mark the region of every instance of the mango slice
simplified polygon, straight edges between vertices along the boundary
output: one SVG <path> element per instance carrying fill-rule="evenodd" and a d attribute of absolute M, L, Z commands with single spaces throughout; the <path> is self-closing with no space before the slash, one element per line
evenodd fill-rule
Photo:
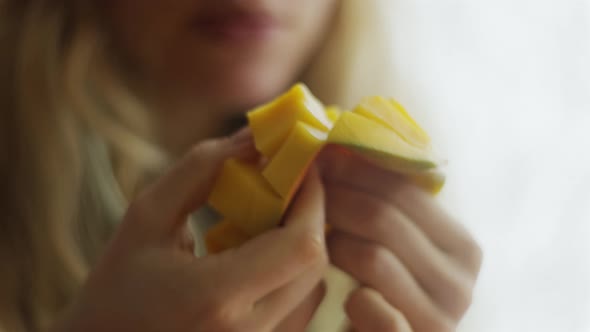
<path fill-rule="evenodd" d="M 236 247 L 246 242 L 250 237 L 250 236 L 234 226 L 234 222 L 223 220 L 210 228 L 205 236 L 205 242 L 208 252 L 213 253 L 217 253 L 232 248 Z"/>
<path fill-rule="evenodd" d="M 293 195 L 300 184 L 309 166 L 324 145 L 328 135 L 326 132 L 317 129 L 301 121 L 297 121 L 290 134 L 281 147 L 267 165 L 262 174 L 277 193 L 289 203 Z"/>
<path fill-rule="evenodd" d="M 430 148 L 430 139 L 426 132 L 424 131 L 398 102 L 392 99 L 386 99 L 380 96 L 365 97 L 358 106 L 352 112 L 362 115 L 383 125 L 394 131 L 403 139 L 408 143 L 419 148 Z"/>
<path fill-rule="evenodd" d="M 364 98 L 351 112 L 346 112 L 335 106 L 324 107 L 303 84 L 297 84 L 287 92 L 273 101 L 252 111 L 247 114 L 256 147 L 263 156 L 263 163 L 253 164 L 233 159 L 225 162 L 209 198 L 209 204 L 223 216 L 223 220 L 208 231 L 205 238 L 208 250 L 213 253 L 239 246 L 250 238 L 279 225 L 286 210 L 314 159 L 326 144 L 339 145 L 347 155 L 355 153 L 384 169 L 401 174 L 422 188 L 434 194 L 438 193 L 444 185 L 445 178 L 439 167 L 439 161 L 433 153 L 428 135 L 397 101 L 377 96 Z"/>
<path fill-rule="evenodd" d="M 250 235 L 256 235 L 278 225 L 286 206 L 283 199 L 278 196 L 262 175 L 257 165 L 247 163 L 234 159 L 228 159 L 224 164 L 208 200 L 209 205 L 242 231 Z"/>
<path fill-rule="evenodd" d="M 430 152 L 414 147 L 401 138 L 397 133 L 365 117 L 355 113 L 349 112 L 344 112 L 331 130 L 328 137 L 328 143 L 341 145 L 358 152 L 365 157 L 388 170 L 404 173 L 429 170 L 435 168 L 437 164 L 436 160 L 432 157 Z"/>
<path fill-rule="evenodd" d="M 327 132 L 332 126 L 332 122 L 326 114 L 323 106 L 311 93 L 305 85 L 301 84 L 297 84 L 286 93 L 279 97 L 275 100 L 252 111 L 247 114 L 249 125 L 253 132 L 256 147 L 265 157 L 272 157 L 279 149 L 281 145 L 287 137 L 296 121 L 301 121 L 320 130 Z"/>
<path fill-rule="evenodd" d="M 407 177 L 414 183 L 420 187 L 424 190 L 432 194 L 438 194 L 442 189 L 445 183 L 446 179 L 445 175 L 439 170 L 433 170 L 428 172 L 420 172 L 412 174 L 408 174 Z"/>
<path fill-rule="evenodd" d="M 342 113 L 342 111 L 339 107 L 332 105 L 331 106 L 327 106 L 325 111 L 328 118 L 334 123 L 336 122 Z"/>

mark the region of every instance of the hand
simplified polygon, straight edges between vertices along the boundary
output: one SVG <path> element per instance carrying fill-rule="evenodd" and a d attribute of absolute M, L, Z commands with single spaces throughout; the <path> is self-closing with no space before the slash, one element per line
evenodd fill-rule
<path fill-rule="evenodd" d="M 244 149 L 243 138 L 208 141 L 197 146 L 181 161 L 152 185 L 131 204 L 125 218 L 107 251 L 89 277 L 81 295 L 55 331 L 169 331 L 173 332 L 218 331 L 303 331 L 323 297 L 322 276 L 327 266 L 327 256 L 324 240 L 324 193 L 317 171 L 311 171 L 286 220 L 285 226 L 261 235 L 238 249 L 215 255 L 198 258 L 192 254 L 193 242 L 186 226 L 187 215 L 206 201 L 213 180 L 222 160 Z"/>
<path fill-rule="evenodd" d="M 470 304 L 473 289 L 480 267 L 482 254 L 478 246 L 470 235 L 440 207 L 431 195 L 406 182 L 400 177 L 378 168 L 359 158 L 343 157 L 342 152 L 328 147 L 321 157 L 327 204 L 326 212 L 328 222 L 333 228 L 329 236 L 328 245 L 331 261 L 359 281 L 362 285 L 350 294 L 346 304 L 346 310 L 354 330 L 362 332 L 384 331 L 409 332 L 453 332 Z"/>

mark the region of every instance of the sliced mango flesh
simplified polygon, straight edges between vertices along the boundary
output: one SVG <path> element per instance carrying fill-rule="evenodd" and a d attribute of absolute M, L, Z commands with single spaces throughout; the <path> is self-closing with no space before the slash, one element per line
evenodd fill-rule
<path fill-rule="evenodd" d="M 217 252 L 240 245 L 249 239 L 280 224 L 282 217 L 299 187 L 310 166 L 326 144 L 337 145 L 347 154 L 357 154 L 378 166 L 402 175 L 425 190 L 437 194 L 444 185 L 445 177 L 438 167 L 439 163 L 431 150 L 430 139 L 426 133 L 396 100 L 376 96 L 366 98 L 351 112 L 344 112 L 336 106 L 324 107 L 303 84 L 298 84 L 277 99 L 248 113 L 249 123 L 257 149 L 264 157 L 263 162 L 254 164 L 232 159 L 226 161 L 209 197 L 209 204 L 223 216 L 223 221 L 211 228 L 206 235 L 206 242 L 209 252 Z"/>
<path fill-rule="evenodd" d="M 334 123 L 336 122 L 342 113 L 342 111 L 339 107 L 332 105 L 331 106 L 327 106 L 325 111 L 328 118 Z"/>
<path fill-rule="evenodd" d="M 297 121 L 290 134 L 281 147 L 267 165 L 262 173 L 264 177 L 278 194 L 289 203 L 296 190 L 299 186 L 308 168 L 326 142 L 327 137 L 327 133 L 317 129 L 301 121 Z"/>
<path fill-rule="evenodd" d="M 279 97 L 275 100 L 252 111 L 247 114 L 249 125 L 252 130 L 256 147 L 260 153 L 267 157 L 272 157 L 279 149 L 282 144 L 287 137 L 296 121 L 301 121 L 313 127 L 327 132 L 332 127 L 332 122 L 326 114 L 323 106 L 311 93 L 305 85 L 301 84 L 297 84 L 286 93 Z"/>
<path fill-rule="evenodd" d="M 365 97 L 360 104 L 352 112 L 362 115 L 383 125 L 394 131 L 403 139 L 408 143 L 419 148 L 430 148 L 430 139 L 426 132 L 424 131 L 398 102 L 392 99 L 387 99 L 381 96 Z"/>
<path fill-rule="evenodd" d="M 445 175 L 441 172 L 437 170 L 426 172 L 420 172 L 412 174 L 408 174 L 407 176 L 411 181 L 424 190 L 432 194 L 438 194 L 442 189 L 445 183 L 446 179 Z"/>
<path fill-rule="evenodd" d="M 251 164 L 234 159 L 228 159 L 224 164 L 208 200 L 209 205 L 228 220 L 234 223 L 237 228 L 250 235 L 256 235 L 278 225 L 286 207 L 282 198 L 278 196 L 262 175 L 257 165 Z"/>
<path fill-rule="evenodd" d="M 216 224 L 209 229 L 205 236 L 205 242 L 208 252 L 212 253 L 216 253 L 239 246 L 247 241 L 251 237 L 245 233 L 235 226 L 234 227 L 235 222 L 231 222 L 226 220 L 223 220 Z"/>
<path fill-rule="evenodd" d="M 347 147 L 358 152 L 365 157 L 376 163 L 380 166 L 393 171 L 406 173 L 411 172 L 428 170 L 436 167 L 437 163 L 429 151 L 422 150 L 411 145 L 404 140 L 395 132 L 361 115 L 350 112 L 345 112 L 340 117 L 330 132 L 328 138 L 328 143 L 332 144 L 336 144 Z"/>

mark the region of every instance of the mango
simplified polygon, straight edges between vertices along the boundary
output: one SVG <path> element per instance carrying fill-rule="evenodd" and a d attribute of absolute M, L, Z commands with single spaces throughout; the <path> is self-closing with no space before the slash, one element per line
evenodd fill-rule
<path fill-rule="evenodd" d="M 251 237 L 233 225 L 236 224 L 228 220 L 223 220 L 216 224 L 209 229 L 205 236 L 206 247 L 210 253 L 217 253 L 232 248 L 236 247 L 246 242 Z"/>
<path fill-rule="evenodd" d="M 342 113 L 342 111 L 338 106 L 332 105 L 326 107 L 325 112 L 328 118 L 334 123 L 336 122 Z"/>
<path fill-rule="evenodd" d="M 269 162 L 263 171 L 262 175 L 279 195 L 289 203 L 296 190 L 299 186 L 307 169 L 325 144 L 328 134 L 309 125 L 301 121 L 297 121 L 290 134 L 281 147 Z"/>
<path fill-rule="evenodd" d="M 358 106 L 352 112 L 362 115 L 379 123 L 394 131 L 403 139 L 408 143 L 419 148 L 428 149 L 430 146 L 430 138 L 427 133 L 423 130 L 407 112 L 403 106 L 393 99 L 389 99 L 379 96 L 365 97 Z"/>
<path fill-rule="evenodd" d="M 256 235 L 270 228 L 277 226 L 286 207 L 285 202 L 272 188 L 262 175 L 258 165 L 249 163 L 234 159 L 229 159 L 223 163 L 222 169 L 208 198 L 208 204 L 239 229 L 249 235 Z"/>
<path fill-rule="evenodd" d="M 399 136 L 396 132 L 391 130 L 368 118 L 352 112 L 345 112 L 340 117 L 330 132 L 328 138 L 328 143 L 341 145 L 355 151 L 384 168 L 394 171 L 403 173 L 428 170 L 437 167 L 437 160 L 432 156 L 430 151 L 417 148 L 411 145 Z"/>
<path fill-rule="evenodd" d="M 407 175 L 408 179 L 426 191 L 432 194 L 438 194 L 442 189 L 445 183 L 446 178 L 444 174 L 439 170 L 433 170 L 426 172 L 420 172 L 412 173 Z"/>
<path fill-rule="evenodd" d="M 303 84 L 296 84 L 293 88 L 269 103 L 255 109 L 247 114 L 256 147 L 263 157 L 264 163 L 252 163 L 231 159 L 225 162 L 209 198 L 209 204 L 223 216 L 223 221 L 211 228 L 205 238 L 208 249 L 212 253 L 239 246 L 249 239 L 265 231 L 280 225 L 282 217 L 299 187 L 308 169 L 322 149 L 327 144 L 340 146 L 345 153 L 354 153 L 385 169 L 402 175 L 425 190 L 435 194 L 443 187 L 445 178 L 440 168 L 440 162 L 433 153 L 429 136 L 397 101 L 378 96 L 364 98 L 352 111 L 343 111 L 337 106 L 324 107 Z"/>
<path fill-rule="evenodd" d="M 328 132 L 332 125 L 332 122 L 325 113 L 324 106 L 311 93 L 305 85 L 301 84 L 297 84 L 286 93 L 275 100 L 252 111 L 247 114 L 249 125 L 254 135 L 255 145 L 258 151 L 263 155 L 267 157 L 272 157 L 279 149 L 284 140 L 287 138 L 293 126 L 297 121 L 301 121 L 320 130 Z"/>

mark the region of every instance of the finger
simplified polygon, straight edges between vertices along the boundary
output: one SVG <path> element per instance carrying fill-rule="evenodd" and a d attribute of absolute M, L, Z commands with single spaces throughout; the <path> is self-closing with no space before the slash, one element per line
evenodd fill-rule
<path fill-rule="evenodd" d="M 477 274 L 481 264 L 481 251 L 472 237 L 463 226 L 454 220 L 439 204 L 432 195 L 417 187 L 398 175 L 380 168 L 353 154 L 344 154 L 336 148 L 330 148 L 323 152 L 321 164 L 326 185 L 338 184 L 352 188 L 386 200 L 399 207 L 426 235 L 437 246 L 454 258 L 472 274 Z"/>
<path fill-rule="evenodd" d="M 352 292 L 347 300 L 345 307 L 347 314 L 354 329 L 359 332 L 371 332 L 375 331 L 386 332 L 412 332 L 412 328 L 407 320 L 401 312 L 393 307 L 377 292 L 369 288 L 363 287 L 357 289 Z"/>
<path fill-rule="evenodd" d="M 292 312 L 290 312 L 287 316 L 273 331 L 280 332 L 298 332 L 305 331 L 322 301 L 326 292 L 326 287 L 325 282 L 321 281 Z M 273 316 L 268 316 L 262 319 L 267 319 Z"/>
<path fill-rule="evenodd" d="M 457 318 L 461 317 L 470 305 L 472 296 L 471 292 L 474 282 L 474 278 L 451 262 L 447 256 L 441 252 L 407 216 L 394 206 L 384 201 L 362 192 L 338 185 L 326 186 L 327 196 L 327 221 L 335 229 L 377 243 L 393 252 L 417 280 L 419 284 L 432 299 L 445 311 Z"/>
<path fill-rule="evenodd" d="M 253 303 L 271 292 L 292 281 L 309 269 L 327 264 L 327 255 L 324 238 L 324 197 L 323 188 L 316 170 L 312 168 L 305 180 L 300 191 L 288 216 L 285 227 L 275 229 L 260 235 L 234 250 L 229 250 L 217 255 L 212 255 L 204 257 L 200 265 L 206 269 L 208 264 L 216 267 L 221 273 L 222 279 L 218 281 L 228 293 L 240 293 L 250 297 Z"/>
<path fill-rule="evenodd" d="M 243 131 L 233 137 L 208 140 L 198 144 L 174 166 L 145 190 L 131 205 L 126 216 L 126 220 L 131 220 L 130 224 L 134 234 L 141 234 L 153 237 L 158 237 L 175 232 L 179 226 L 183 225 L 189 213 L 205 202 L 222 163 L 228 157 L 238 155 L 248 149 L 249 143 Z"/>
<path fill-rule="evenodd" d="M 311 166 L 308 171 L 305 181 L 286 215 L 284 223 L 285 227 L 299 231 L 303 231 L 307 230 L 322 236 L 325 224 L 325 194 L 323 185 L 317 167 Z"/>
<path fill-rule="evenodd" d="M 482 251 L 472 236 L 463 225 L 459 223 L 451 216 L 445 210 L 431 195 L 413 186 L 405 186 L 403 190 L 399 191 L 395 197 L 395 202 L 399 208 L 425 232 L 433 241 L 436 245 L 446 252 L 448 256 L 452 258 L 474 277 L 478 274 L 481 266 L 482 256 Z"/>
<path fill-rule="evenodd" d="M 327 264 L 305 272 L 293 281 L 286 285 L 274 291 L 257 302 L 254 311 L 254 319 L 258 321 L 262 320 L 266 320 L 267 324 L 266 329 L 273 328 L 298 306 L 321 281 L 326 269 Z"/>
<path fill-rule="evenodd" d="M 194 254 L 195 250 L 195 242 L 193 230 L 190 228 L 188 224 L 187 223 L 177 235 L 178 237 L 177 244 L 178 242 L 178 249 L 184 252 Z"/>
<path fill-rule="evenodd" d="M 386 248 L 362 239 L 335 230 L 330 236 L 328 244 L 330 254 L 333 264 L 345 271 L 365 285 L 378 291 L 393 306 L 402 312 L 411 324 L 414 331 L 448 331 L 452 325 L 451 321 L 431 300 L 399 259 Z"/>

